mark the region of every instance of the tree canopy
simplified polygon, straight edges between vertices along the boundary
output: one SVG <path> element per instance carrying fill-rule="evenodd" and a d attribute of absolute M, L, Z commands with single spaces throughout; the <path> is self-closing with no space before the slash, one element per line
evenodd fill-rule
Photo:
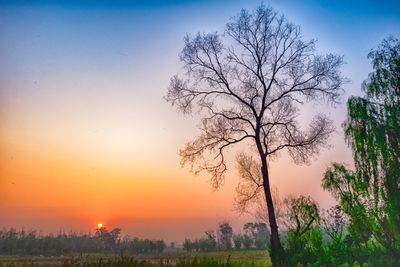
<path fill-rule="evenodd" d="M 336 198 L 340 200 L 344 211 L 350 215 L 351 222 L 350 229 L 359 242 L 366 242 L 373 237 L 392 255 L 400 256 L 400 106 L 400 41 L 391 37 L 384 40 L 376 50 L 372 50 L 367 57 L 372 60 L 373 70 L 361 86 L 366 96 L 360 97 L 351 97 L 348 101 L 348 116 L 344 125 L 346 140 L 352 149 L 355 166 L 355 171 L 349 170 L 341 164 L 334 164 L 326 173 L 323 182 L 323 187 L 333 193 Z"/>

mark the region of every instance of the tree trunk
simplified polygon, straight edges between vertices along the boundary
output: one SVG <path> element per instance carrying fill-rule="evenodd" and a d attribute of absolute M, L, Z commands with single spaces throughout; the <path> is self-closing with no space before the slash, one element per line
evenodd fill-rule
<path fill-rule="evenodd" d="M 262 157 L 261 161 L 262 163 L 261 170 L 263 178 L 263 187 L 265 195 L 267 207 L 269 221 L 271 233 L 271 255 L 270 255 L 273 266 L 282 266 L 284 259 L 284 251 L 279 238 L 278 226 L 276 220 L 273 201 L 270 188 L 269 177 L 267 162 L 266 158 Z"/>

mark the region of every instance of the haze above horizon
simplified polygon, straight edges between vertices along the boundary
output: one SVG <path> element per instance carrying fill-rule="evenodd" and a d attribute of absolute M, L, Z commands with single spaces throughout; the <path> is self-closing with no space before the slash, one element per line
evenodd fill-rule
<path fill-rule="evenodd" d="M 182 70 L 178 55 L 183 46 L 183 37 L 188 33 L 223 31 L 230 17 L 238 13 L 241 8 L 254 9 L 261 1 L 178 1 L 0 1 L 0 227 L 32 228 L 47 232 L 55 232 L 59 230 L 85 232 L 94 230 L 99 221 L 110 228 L 121 227 L 124 234 L 181 241 L 186 237 L 200 237 L 206 229 L 215 228 L 220 221 L 229 220 L 236 229 L 247 221 L 255 220 L 248 215 L 240 216 L 232 208 L 238 178 L 234 162 L 230 167 L 225 186 L 216 192 L 212 191 L 206 175 L 195 176 L 186 168 L 180 168 L 178 150 L 198 133 L 196 116 L 181 116 L 163 99 L 171 76 Z M 345 145 L 341 124 L 347 115 L 345 102 L 350 95 L 360 95 L 362 82 L 372 69 L 366 54 L 389 35 L 400 36 L 400 4 L 395 1 L 287 1 L 264 2 L 301 27 L 305 39 L 317 38 L 317 51 L 341 54 L 347 63 L 341 71 L 352 81 L 346 85 L 342 103 L 333 108 L 320 105 L 304 107 L 302 119 L 306 120 L 318 109 L 324 109 L 335 122 L 337 132 L 331 139 L 332 148 L 323 150 L 310 166 L 297 166 L 284 154 L 271 164 L 271 178 L 281 195 L 310 195 L 325 209 L 335 202 L 320 186 L 322 176 L 327 166 L 336 161 L 352 164 L 350 149 Z"/>

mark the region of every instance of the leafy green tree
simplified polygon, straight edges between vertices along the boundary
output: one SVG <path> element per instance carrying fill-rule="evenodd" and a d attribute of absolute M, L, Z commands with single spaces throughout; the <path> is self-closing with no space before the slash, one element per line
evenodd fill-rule
<path fill-rule="evenodd" d="M 287 258 L 286 263 L 289 266 L 294 266 L 299 263 L 306 265 L 309 264 L 317 264 L 314 266 L 321 266 L 324 262 L 325 254 L 323 246 L 323 237 L 319 227 L 320 221 L 319 208 L 316 202 L 309 197 L 300 196 L 296 198 L 290 196 L 284 200 L 286 207 L 286 224 L 288 229 L 286 249 L 288 253 L 286 254 L 291 256 Z"/>
<path fill-rule="evenodd" d="M 331 192 L 341 203 L 345 212 L 350 215 L 352 234 L 367 245 L 367 241 L 372 238 L 380 243 L 391 257 L 400 259 L 400 44 L 399 40 L 390 37 L 383 41 L 377 49 L 370 52 L 368 58 L 372 60 L 373 71 L 363 83 L 362 88 L 365 94 L 363 97 L 351 97 L 348 101 L 348 115 L 344 126 L 346 139 L 352 149 L 355 166 L 355 171 L 351 171 L 341 164 L 335 164 L 326 172 L 323 182 L 323 187 Z"/>
<path fill-rule="evenodd" d="M 367 246 L 368 242 L 372 235 L 373 223 L 372 217 L 370 216 L 368 207 L 370 202 L 363 182 L 358 179 L 355 173 L 344 166 L 340 164 L 334 163 L 325 173 L 322 185 L 325 189 L 329 190 L 333 195 L 339 201 L 344 212 L 349 215 L 350 219 L 348 230 L 351 236 L 351 239 L 347 239 L 357 246 L 363 244 Z"/>
<path fill-rule="evenodd" d="M 338 266 L 345 262 L 351 261 L 351 247 L 348 246 L 348 239 L 346 239 L 350 236 L 345 234 L 348 229 L 348 215 L 345 214 L 342 207 L 340 205 L 336 205 L 325 211 L 321 219 L 321 225 L 324 232 L 328 237 L 325 244 L 326 254 L 326 261 L 330 264 L 334 266 Z"/>
<path fill-rule="evenodd" d="M 325 216 L 321 219 L 323 230 L 324 228 L 325 233 L 329 236 L 333 243 L 337 243 L 338 244 L 342 242 L 345 234 L 344 233 L 345 227 L 347 220 L 341 206 L 339 205 L 335 205 L 326 211 Z"/>
<path fill-rule="evenodd" d="M 285 203 L 288 207 L 286 216 L 287 216 L 286 224 L 288 228 L 289 232 L 291 232 L 296 239 L 300 237 L 315 226 L 319 225 L 320 219 L 319 208 L 316 202 L 309 197 L 300 196 L 296 198 L 292 197 L 285 198 Z"/>

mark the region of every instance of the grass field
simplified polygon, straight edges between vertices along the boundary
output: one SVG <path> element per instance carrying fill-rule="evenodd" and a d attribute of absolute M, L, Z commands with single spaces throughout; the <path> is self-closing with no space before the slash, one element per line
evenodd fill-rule
<path fill-rule="evenodd" d="M 7 267 L 16 266 L 106 266 L 142 266 L 146 267 L 159 266 L 199 266 L 218 266 L 245 267 L 249 266 L 260 267 L 264 267 L 271 266 L 269 258 L 265 250 L 250 250 L 246 251 L 228 251 L 188 253 L 184 252 L 167 253 L 147 255 L 128 255 L 121 258 L 118 254 L 89 254 L 61 256 L 36 256 L 14 255 L 0 255 L 0 267 L 7 266 Z"/>

